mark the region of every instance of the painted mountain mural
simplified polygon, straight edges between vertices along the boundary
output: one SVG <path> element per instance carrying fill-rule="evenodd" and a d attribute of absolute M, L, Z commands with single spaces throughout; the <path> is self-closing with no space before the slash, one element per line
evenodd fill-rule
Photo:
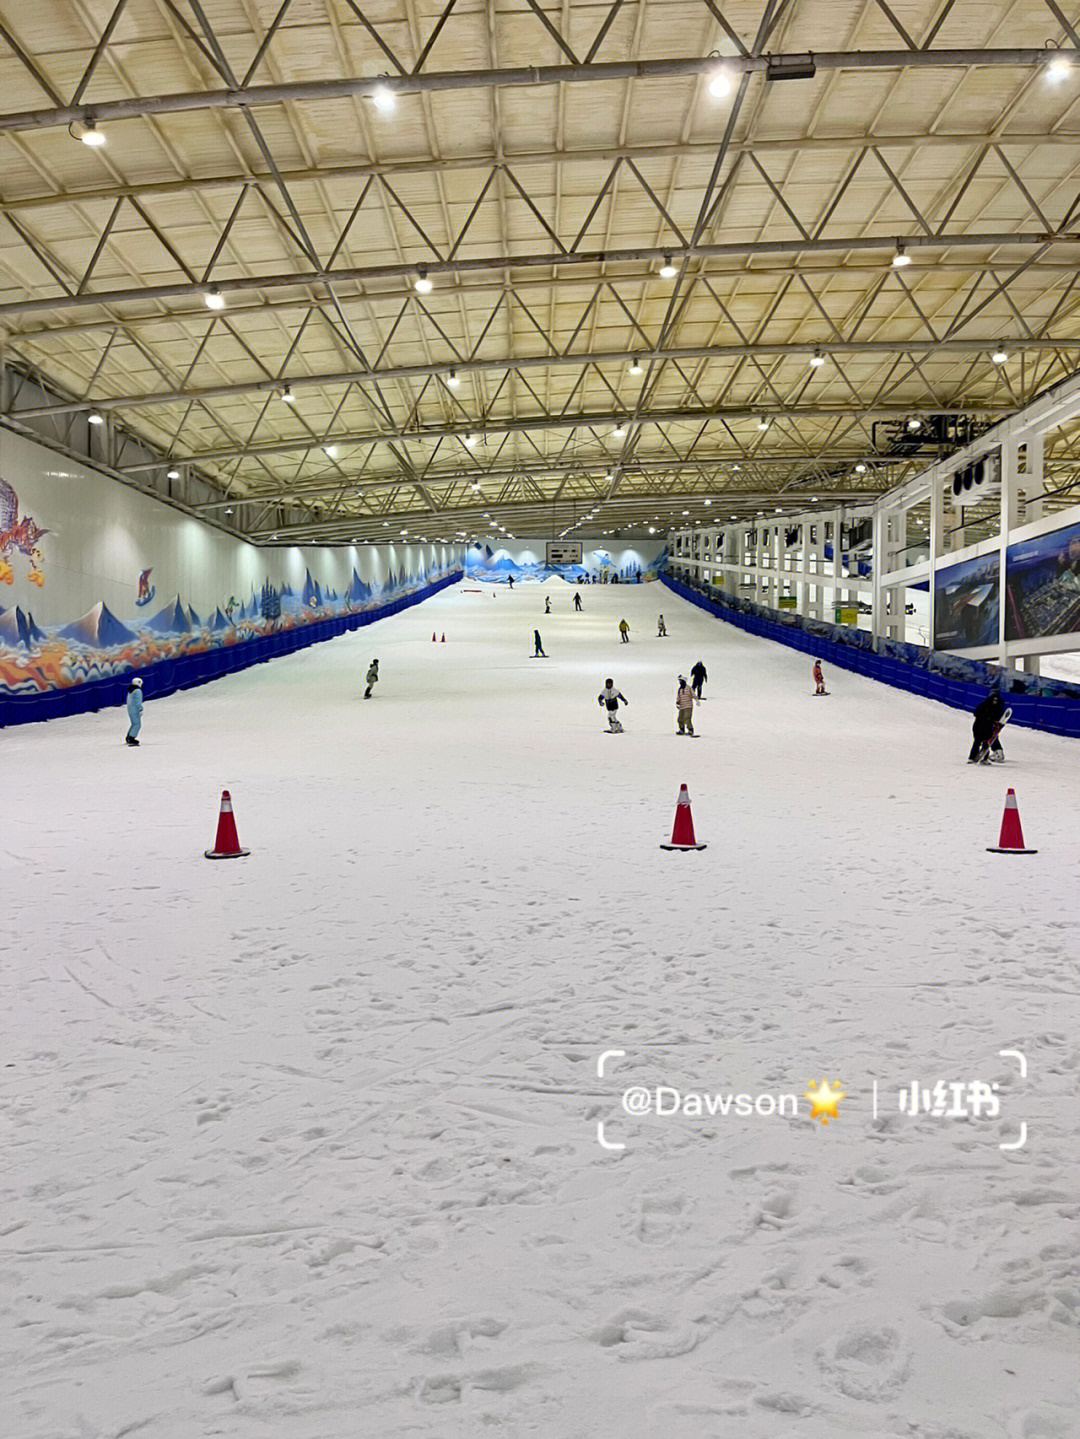
<path fill-rule="evenodd" d="M 102 600 L 79 618 L 42 630 L 24 608 L 0 609 L 0 696 L 29 695 L 128 674 L 174 658 L 245 644 L 267 635 L 320 624 L 332 617 L 377 612 L 389 601 L 421 589 L 425 584 L 462 574 L 461 565 L 430 569 L 418 560 L 415 570 L 391 572 L 383 586 L 362 580 L 354 567 L 348 588 L 343 596 L 332 586 L 324 586 L 308 571 L 299 597 L 287 584 L 277 588 L 268 578 L 253 588 L 245 604 L 230 594 L 202 611 L 210 617 L 206 621 L 178 594 L 151 617 L 144 618 L 133 586 L 131 618 L 121 621 Z"/>
<path fill-rule="evenodd" d="M 159 633 L 190 633 L 192 626 L 178 595 L 171 603 L 157 613 L 144 628 Z"/>
<path fill-rule="evenodd" d="M 103 602 L 99 602 L 86 615 L 59 631 L 59 637 L 96 649 L 107 649 L 131 643 L 137 639 L 136 634 L 117 619 Z"/>

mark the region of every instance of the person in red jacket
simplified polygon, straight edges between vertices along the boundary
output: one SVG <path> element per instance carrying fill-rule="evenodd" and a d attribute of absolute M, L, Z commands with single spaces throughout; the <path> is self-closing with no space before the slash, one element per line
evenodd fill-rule
<path fill-rule="evenodd" d="M 825 687 L 822 665 L 820 659 L 814 661 L 813 672 L 813 676 L 816 686 L 815 695 L 820 696 L 828 693 Z"/>

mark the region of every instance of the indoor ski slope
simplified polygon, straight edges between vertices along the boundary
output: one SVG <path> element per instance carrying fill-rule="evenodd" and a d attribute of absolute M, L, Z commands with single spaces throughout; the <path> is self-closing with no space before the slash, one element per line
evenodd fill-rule
<path fill-rule="evenodd" d="M 140 750 L 125 750 L 120 710 L 4 732 L 1 878 L 8 919 L 2 1003 L 2 1415 L 4 1439 L 348 1439 L 501 1435 L 564 1439 L 835 1439 L 1067 1439 L 1078 1434 L 1080 1148 L 1080 745 L 1027 731 L 1007 731 L 1005 769 L 967 767 L 967 716 L 829 668 L 829 699 L 812 699 L 807 657 L 728 628 L 656 586 L 583 589 L 584 614 L 559 583 L 469 594 L 469 583 L 370 628 L 147 707 Z M 826 1077 L 847 1090 L 834 1122 L 759 1116 L 626 1118 L 619 1105 L 625 1086 L 797 1095 Z M 941 1080 L 1000 1082 L 999 1119 L 913 1118 L 898 1111 L 901 1087 Z M 702 657 L 710 676 L 694 742 L 673 735 L 673 678 Z M 245 861 L 207 863 L 221 788 L 231 789 Z M 1007 784 L 1015 785 L 1031 857 L 993 856 Z M 685 780 L 703 853 L 662 853 Z M 630 700 L 624 736 L 608 736 L 596 696 L 610 674 Z M 372 702 L 360 698 L 372 654 L 383 674 Z M 526 657 L 536 624 L 551 658 Z"/>

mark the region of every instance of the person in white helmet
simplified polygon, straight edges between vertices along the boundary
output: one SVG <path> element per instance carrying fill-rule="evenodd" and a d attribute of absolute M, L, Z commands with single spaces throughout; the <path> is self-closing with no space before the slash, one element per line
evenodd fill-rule
<path fill-rule="evenodd" d="M 366 683 L 366 687 L 364 695 L 364 699 L 372 697 L 373 686 L 377 683 L 379 678 L 378 659 L 376 658 L 372 660 L 365 677 Z"/>
<path fill-rule="evenodd" d="M 143 707 L 143 682 L 141 677 L 135 676 L 131 681 L 126 696 L 126 706 L 129 719 L 129 727 L 125 740 L 126 745 L 130 747 L 139 747 L 138 735 L 141 727 Z"/>

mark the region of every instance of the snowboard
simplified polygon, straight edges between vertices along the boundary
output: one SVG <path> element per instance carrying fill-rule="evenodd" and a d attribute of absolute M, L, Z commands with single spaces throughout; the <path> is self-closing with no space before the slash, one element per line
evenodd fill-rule
<path fill-rule="evenodd" d="M 992 748 L 1011 716 L 1012 710 L 1006 709 L 989 738 L 984 744 L 984 748 L 982 753 L 975 762 L 981 764 L 1004 763 L 1003 759 L 999 760 L 993 759 Z"/>

